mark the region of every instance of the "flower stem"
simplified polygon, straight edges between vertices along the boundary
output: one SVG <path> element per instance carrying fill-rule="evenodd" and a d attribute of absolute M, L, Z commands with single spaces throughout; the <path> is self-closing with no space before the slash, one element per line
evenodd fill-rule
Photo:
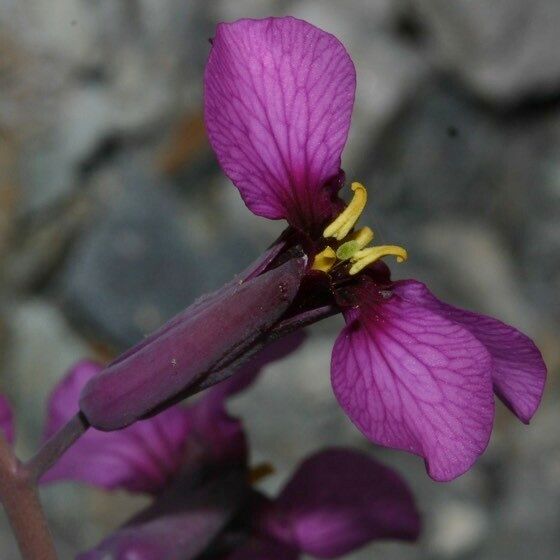
<path fill-rule="evenodd" d="M 53 541 L 42 509 L 34 479 L 24 465 L 20 463 L 1 433 L 0 434 L 0 499 L 6 511 L 20 550 L 22 560 L 56 560 L 57 556 Z"/>
<path fill-rule="evenodd" d="M 74 416 L 49 439 L 45 442 L 36 454 L 26 463 L 25 467 L 32 479 L 38 481 L 43 474 L 53 465 L 78 438 L 84 434 L 89 427 L 87 419 L 80 413 Z"/>

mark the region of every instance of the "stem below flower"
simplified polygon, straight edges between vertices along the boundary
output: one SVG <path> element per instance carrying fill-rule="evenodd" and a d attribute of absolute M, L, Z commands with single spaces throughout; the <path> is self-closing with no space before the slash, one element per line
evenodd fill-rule
<path fill-rule="evenodd" d="M 61 428 L 52 437 L 46 441 L 36 454 L 26 463 L 25 468 L 34 481 L 38 481 L 42 475 L 54 465 L 57 461 L 76 440 L 84 434 L 89 427 L 87 419 L 80 413 L 74 416 Z"/>
<path fill-rule="evenodd" d="M 42 509 L 34 479 L 24 465 L 20 463 L 1 433 L 0 434 L 0 499 L 5 509 L 17 541 L 23 560 L 56 560 L 57 556 L 53 541 Z"/>

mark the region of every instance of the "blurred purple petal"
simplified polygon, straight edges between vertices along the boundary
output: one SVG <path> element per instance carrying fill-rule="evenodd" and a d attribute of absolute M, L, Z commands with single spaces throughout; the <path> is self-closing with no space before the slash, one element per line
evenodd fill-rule
<path fill-rule="evenodd" d="M 161 498 L 137 518 L 118 530 L 102 542 L 94 549 L 79 556 L 78 560 L 132 559 L 137 560 L 191 560 L 199 557 L 217 535 L 225 526 L 243 502 L 247 489 L 243 473 L 236 472 L 220 477 L 191 492 L 184 492 L 179 488 L 171 488 L 167 495 Z"/>
<path fill-rule="evenodd" d="M 0 430 L 3 434 L 6 439 L 9 443 L 13 443 L 15 435 L 13 420 L 13 414 L 12 409 L 7 399 L 2 395 L 0 395 Z"/>
<path fill-rule="evenodd" d="M 79 396 L 82 389 L 88 381 L 103 369 L 102 365 L 92 360 L 84 359 L 76 363 L 59 382 L 53 390 L 50 395 L 47 406 L 47 416 L 44 431 L 44 435 L 45 439 L 50 438 L 56 432 L 73 416 L 79 411 Z"/>
<path fill-rule="evenodd" d="M 51 482 L 59 480 L 74 480 L 84 482 L 107 489 L 124 488 L 133 491 L 156 493 L 161 491 L 165 485 L 188 459 L 185 455 L 188 437 L 195 439 L 198 448 L 203 450 L 205 461 L 216 462 L 243 462 L 247 455 L 247 445 L 241 422 L 228 414 L 224 400 L 231 394 L 245 389 L 268 363 L 283 357 L 297 348 L 304 340 L 304 333 L 295 333 L 268 346 L 249 361 L 231 378 L 206 391 L 199 400 L 188 408 L 175 406 L 149 419 L 140 421 L 122 430 L 109 433 L 91 429 L 81 438 L 43 478 L 41 482 Z M 49 401 L 45 437 L 50 437 L 78 411 L 78 398 L 84 386 L 103 369 L 98 363 L 85 360 L 76 365 L 54 390 Z"/>
<path fill-rule="evenodd" d="M 424 284 L 410 280 L 397 283 L 397 292 L 404 298 L 430 308 L 445 317 L 458 323 L 468 330 L 486 347 L 492 358 L 492 378 L 495 392 L 522 422 L 528 423 L 538 408 L 543 394 L 546 378 L 546 366 L 540 352 L 531 339 L 516 329 L 493 318 L 453 307 L 437 299 Z"/>
<path fill-rule="evenodd" d="M 87 384 L 81 394 L 80 408 L 92 426 L 104 430 L 114 430 L 126 426 L 177 398 L 227 356 L 241 355 L 279 319 L 296 295 L 305 266 L 305 258 L 296 258 L 258 277 L 226 287 L 222 294 L 212 296 L 207 303 L 194 302 L 191 313 L 183 312 L 179 320 L 175 319 L 171 328 L 162 327 L 160 336 L 119 358 Z"/>
<path fill-rule="evenodd" d="M 451 480 L 468 470 L 487 446 L 493 425 L 494 409 L 491 374 L 492 360 L 484 346 L 466 329 L 429 309 L 404 298 L 396 291 L 388 300 L 380 301 L 376 290 L 361 286 L 356 288 L 360 304 L 345 313 L 347 324 L 336 341 L 332 356 L 331 373 L 334 392 L 341 406 L 361 431 L 372 441 L 385 446 L 410 452 L 424 457 L 430 476 L 439 481 Z"/>
<path fill-rule="evenodd" d="M 83 482 L 107 489 L 123 488 L 130 491 L 154 493 L 160 492 L 180 468 L 184 457 L 187 438 L 191 430 L 192 421 L 186 409 L 176 406 L 150 419 L 141 421 L 121 431 L 107 433 L 90 428 L 41 479 L 42 483 L 64 480 L 71 480 Z M 83 386 L 101 370 L 103 366 L 84 360 L 76 365 L 54 390 L 49 400 L 45 436 L 49 437 L 67 422 L 78 410 L 78 399 Z"/>
<path fill-rule="evenodd" d="M 364 454 L 347 449 L 329 449 L 316 454 L 301 464 L 261 523 L 276 537 L 308 554 L 321 558 L 335 558 L 348 553 L 374 540 L 388 538 L 411 540 L 417 539 L 420 528 L 420 521 L 413 497 L 407 485 L 397 473 Z"/>
<path fill-rule="evenodd" d="M 197 439 L 199 447 L 204 448 L 204 454 L 213 462 L 240 462 L 246 459 L 248 452 L 246 439 L 241 422 L 229 414 L 226 408 L 225 399 L 230 396 L 244 390 L 253 383 L 264 367 L 273 362 L 281 359 L 297 349 L 303 342 L 305 338 L 305 333 L 301 331 L 291 334 L 267 346 L 244 364 L 233 376 L 205 391 L 200 399 L 189 407 L 193 425 L 193 437 Z"/>
<path fill-rule="evenodd" d="M 340 168 L 341 153 L 347 138 L 354 99 L 356 79 L 354 66 L 343 45 L 333 36 L 304 21 L 289 17 L 258 20 L 245 19 L 230 23 L 223 23 L 218 26 L 205 72 L 205 119 L 210 141 L 225 172 L 239 190 L 246 204 L 255 214 L 274 219 L 287 218 L 292 225 L 309 231 L 333 215 L 332 190 L 325 183 L 337 176 Z"/>

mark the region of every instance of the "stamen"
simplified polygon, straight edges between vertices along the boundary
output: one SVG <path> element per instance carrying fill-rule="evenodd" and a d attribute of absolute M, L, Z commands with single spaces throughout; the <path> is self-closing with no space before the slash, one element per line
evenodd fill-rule
<path fill-rule="evenodd" d="M 367 247 L 373 240 L 374 236 L 373 231 L 368 227 L 363 227 L 351 233 L 362 213 L 367 201 L 367 191 L 361 183 L 355 182 L 350 185 L 354 194 L 351 201 L 337 218 L 322 233 L 325 238 L 333 237 L 338 241 L 336 252 L 329 246 L 316 256 L 312 268 L 328 273 L 332 268 L 344 262 L 349 260 L 352 264 L 349 270 L 349 275 L 355 275 L 369 265 L 386 256 L 394 255 L 399 263 L 407 259 L 407 251 L 399 246 L 388 245 L 375 247 Z"/>
<path fill-rule="evenodd" d="M 349 271 L 349 275 L 355 275 L 363 269 L 381 258 L 387 256 L 395 256 L 398 263 L 407 260 L 407 252 L 403 247 L 388 245 L 386 246 L 378 246 L 364 249 L 355 253 L 351 259 L 353 263 Z"/>
<path fill-rule="evenodd" d="M 361 250 L 374 240 L 374 233 L 372 229 L 366 226 L 361 228 L 355 232 L 351 235 L 351 239 L 356 241 L 359 245 Z"/>
<path fill-rule="evenodd" d="M 365 207 L 367 200 L 367 192 L 364 186 L 358 182 L 354 182 L 351 186 L 354 195 L 351 201 L 342 213 L 324 230 L 323 235 L 326 238 L 333 237 L 340 241 L 344 239 L 357 222 Z"/>
<path fill-rule="evenodd" d="M 316 255 L 312 267 L 313 270 L 319 270 L 325 272 L 329 272 L 334 265 L 336 261 L 336 252 L 328 245 L 324 250 Z"/>

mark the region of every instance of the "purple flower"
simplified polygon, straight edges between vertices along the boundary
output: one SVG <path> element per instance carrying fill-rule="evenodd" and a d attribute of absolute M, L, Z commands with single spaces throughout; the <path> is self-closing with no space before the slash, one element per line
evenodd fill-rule
<path fill-rule="evenodd" d="M 8 401 L 4 396 L 0 394 L 0 431 L 5 438 L 8 443 L 13 443 L 14 439 L 13 412 L 10 405 Z"/>
<path fill-rule="evenodd" d="M 367 191 L 360 183 L 352 183 L 353 199 L 346 207 L 336 196 L 345 176 L 340 168 L 341 155 L 348 133 L 355 90 L 355 67 L 338 39 L 306 22 L 289 17 L 219 24 L 205 71 L 205 118 L 210 140 L 220 163 L 253 213 L 271 219 L 285 218 L 291 226 L 285 234 L 289 246 L 303 246 L 309 263 L 298 294 L 287 313 L 331 305 L 343 312 L 347 324 L 334 345 L 331 371 L 333 388 L 338 401 L 355 425 L 373 442 L 419 455 L 425 459 L 430 476 L 437 480 L 451 480 L 469 469 L 488 444 L 494 417 L 494 392 L 523 422 L 528 422 L 539 406 L 547 373 L 542 357 L 532 341 L 517 330 L 491 318 L 454 308 L 437 300 L 424 285 L 415 281 L 393 282 L 382 258 L 393 254 L 400 263 L 408 257 L 405 250 L 396 245 L 374 246 L 370 227 L 354 228 L 367 201 Z"/>
<path fill-rule="evenodd" d="M 346 205 L 337 195 L 345 180 L 339 163 L 349 128 L 355 89 L 355 69 L 347 52 L 336 38 L 303 21 L 288 17 L 241 21 L 218 25 L 205 73 L 205 116 L 209 137 L 222 166 L 254 213 L 272 219 L 287 219 L 289 227 L 252 267 L 223 288 L 201 299 L 116 360 L 88 382 L 80 396 L 80 411 L 95 429 L 116 430 L 151 415 L 230 376 L 253 353 L 278 338 L 326 316 L 342 311 L 347 324 L 334 345 L 331 370 L 334 393 L 348 416 L 371 441 L 424 457 L 430 476 L 437 480 L 450 480 L 468 470 L 487 446 L 493 425 L 495 392 L 523 422 L 528 422 L 537 409 L 544 389 L 546 366 L 532 341 L 515 329 L 493 319 L 453 308 L 437 300 L 423 285 L 415 281 L 393 282 L 383 258 L 392 255 L 401 263 L 408 255 L 400 245 L 372 245 L 375 233 L 368 227 L 355 227 L 367 202 L 367 189 L 358 182 L 352 183 L 353 199 Z"/>
<path fill-rule="evenodd" d="M 270 346 L 243 367 L 237 375 L 209 390 L 193 405 L 187 408 L 175 406 L 154 417 L 140 421 L 120 431 L 105 432 L 89 430 L 42 479 L 42 483 L 66 480 L 80 481 L 107 489 L 123 488 L 131 491 L 152 493 L 154 502 L 93 549 L 79 556 L 80 560 L 98 560 L 102 558 L 135 558 L 139 560 L 194 559 L 207 552 L 216 559 L 297 558 L 301 552 L 320 558 L 335 558 L 376 539 L 389 538 L 414 540 L 419 534 L 419 517 L 410 491 L 398 475 L 365 455 L 347 450 L 337 449 L 321 452 L 304 462 L 275 500 L 269 499 L 250 487 L 247 444 L 240 421 L 230 416 L 224 406 L 227 397 L 246 388 L 266 364 L 287 354 L 302 343 L 301 333 Z M 46 437 L 61 426 L 77 410 L 77 400 L 82 387 L 101 367 L 85 360 L 76 365 L 54 390 L 49 401 Z"/>
<path fill-rule="evenodd" d="M 158 496 L 154 504 L 107 538 L 94 549 L 80 556 L 78 560 L 100 560 L 106 558 L 126 558 L 135 553 L 138 560 L 194 559 L 205 553 L 205 557 L 227 560 L 297 560 L 303 553 L 318 558 L 337 558 L 373 541 L 383 539 L 416 540 L 420 530 L 420 519 L 411 493 L 404 481 L 395 472 L 362 453 L 341 448 L 326 450 L 313 455 L 301 464 L 277 498 L 269 499 L 249 486 L 244 472 L 223 470 L 200 483 L 187 487 L 176 484 Z"/>

